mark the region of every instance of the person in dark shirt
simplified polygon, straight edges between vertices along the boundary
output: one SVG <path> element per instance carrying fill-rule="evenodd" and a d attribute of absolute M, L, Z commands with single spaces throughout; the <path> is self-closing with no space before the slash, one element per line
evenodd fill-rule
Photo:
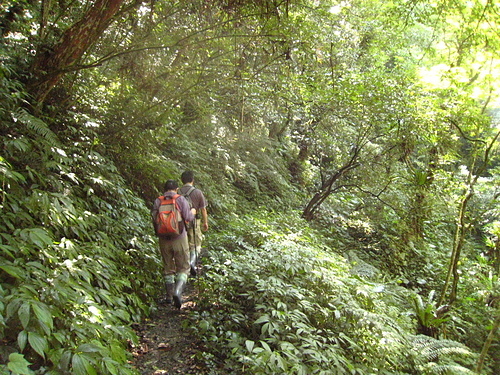
<path fill-rule="evenodd" d="M 196 263 L 200 254 L 202 242 L 204 238 L 202 231 L 208 231 L 208 224 L 207 203 L 203 193 L 200 189 L 194 187 L 194 171 L 185 171 L 181 176 L 181 180 L 184 185 L 179 189 L 179 193 L 185 196 L 191 203 L 191 207 L 196 209 L 197 214 L 193 225 L 189 226 L 187 230 L 188 234 L 188 239 L 190 251 L 190 272 L 192 276 L 196 276 L 197 273 L 196 268 Z"/>

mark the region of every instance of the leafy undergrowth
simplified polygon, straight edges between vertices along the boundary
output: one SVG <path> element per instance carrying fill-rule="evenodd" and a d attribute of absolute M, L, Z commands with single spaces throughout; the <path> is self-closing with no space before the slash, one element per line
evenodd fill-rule
<path fill-rule="evenodd" d="M 141 323 L 150 310 L 162 284 L 156 241 L 151 235 L 150 220 L 143 201 L 130 190 L 112 162 L 95 150 L 91 134 L 66 134 L 68 139 L 76 138 L 78 142 L 63 144 L 43 122 L 20 112 L 18 119 L 26 125 L 25 135 L 18 128 L 15 136 L 2 138 L 4 155 L 0 158 L 0 172 L 2 176 L 0 238 L 0 374 L 136 374 L 130 348 L 138 347 L 139 341 L 132 325 Z M 223 230 L 210 238 L 210 255 L 205 262 L 205 275 L 199 279 L 200 293 L 196 310 L 189 315 L 194 334 L 203 341 L 194 354 L 202 361 L 208 374 L 372 374 L 424 374 L 467 373 L 473 356 L 467 348 L 453 341 L 439 340 L 416 335 L 416 320 L 413 315 L 411 294 L 394 283 L 382 280 L 365 280 L 351 273 L 351 267 L 335 250 L 327 247 L 322 236 L 297 219 L 298 213 L 290 212 L 228 218 Z M 36 134 L 36 143 L 28 137 Z"/>
<path fill-rule="evenodd" d="M 137 341 L 137 337 L 130 325 L 148 314 L 160 273 L 156 246 L 149 227 L 150 221 L 143 201 L 132 192 L 117 171 L 113 163 L 94 150 L 90 138 L 80 134 L 80 142 L 65 144 L 41 121 L 24 113 L 25 135 L 21 135 L 19 123 L 16 136 L 2 138 L 4 157 L 0 157 L 1 186 L 0 259 L 0 374 L 135 374 L 129 362 L 131 358 L 128 347 Z M 36 141 L 27 136 L 30 132 L 37 134 Z"/>
<path fill-rule="evenodd" d="M 210 238 L 210 254 L 204 265 L 206 273 L 201 282 L 198 310 L 193 314 L 194 328 L 203 339 L 208 352 L 204 354 L 206 363 L 225 364 L 224 371 L 235 374 L 447 374 L 469 374 L 474 355 L 468 348 L 456 342 L 417 335 L 411 293 L 395 283 L 368 281 L 350 273 L 350 266 L 343 257 L 324 246 L 321 236 L 307 227 L 305 222 L 295 223 L 294 213 L 285 215 L 273 213 L 257 217 L 236 217 L 227 224 L 224 232 Z"/>

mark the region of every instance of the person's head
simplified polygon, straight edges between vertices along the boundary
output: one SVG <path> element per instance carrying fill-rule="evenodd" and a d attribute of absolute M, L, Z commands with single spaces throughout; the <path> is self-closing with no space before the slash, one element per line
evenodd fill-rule
<path fill-rule="evenodd" d="M 192 171 L 186 171 L 182 173 L 181 178 L 183 184 L 191 183 L 194 182 L 194 172 Z"/>
<path fill-rule="evenodd" d="M 168 179 L 170 180 L 167 180 L 164 186 L 164 191 L 176 191 L 178 188 L 178 182 L 174 180 Z"/>

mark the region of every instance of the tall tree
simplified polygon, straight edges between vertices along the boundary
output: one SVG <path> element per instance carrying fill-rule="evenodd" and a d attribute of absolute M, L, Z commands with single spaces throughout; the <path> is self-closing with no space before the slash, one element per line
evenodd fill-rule
<path fill-rule="evenodd" d="M 459 200 L 453 240 L 453 246 L 450 258 L 447 275 L 441 293 L 439 300 L 439 305 L 443 305 L 448 295 L 447 302 L 451 305 L 456 301 L 458 284 L 460 276 L 458 266 L 459 268 L 460 258 L 471 224 L 467 221 L 467 211 L 469 203 L 474 194 L 474 190 L 479 178 L 484 174 L 490 162 L 492 150 L 498 147 L 498 141 L 500 137 L 500 132 L 496 132 L 488 141 L 477 139 L 472 140 L 468 137 L 467 139 L 474 142 L 482 153 L 482 155 L 476 152 L 469 170 L 463 191 Z M 451 293 L 448 294 L 449 288 Z"/>
<path fill-rule="evenodd" d="M 28 84 L 28 89 L 36 103 L 40 104 L 44 102 L 50 92 L 60 81 L 66 73 L 82 68 L 77 65 L 84 54 L 99 38 L 125 4 L 130 9 L 142 1 L 134 0 L 96 0 L 85 14 L 74 24 L 63 32 L 60 40 L 53 45 L 45 44 L 46 39 L 42 39 L 31 67 L 32 78 Z M 43 28 L 46 22 L 44 19 L 51 3 L 44 0 L 41 4 L 45 7 L 41 13 L 42 21 L 40 22 L 41 28 L 39 35 L 43 36 Z"/>

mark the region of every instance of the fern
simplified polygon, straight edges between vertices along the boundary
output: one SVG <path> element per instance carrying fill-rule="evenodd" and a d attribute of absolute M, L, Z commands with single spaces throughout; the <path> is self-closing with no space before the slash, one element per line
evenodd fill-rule
<path fill-rule="evenodd" d="M 435 375 L 433 374 L 440 375 L 477 375 L 477 373 L 461 366 L 455 365 L 440 365 L 432 363 L 422 367 L 421 371 L 422 370 L 424 374 Z"/>
<path fill-rule="evenodd" d="M 448 306 L 445 305 L 437 307 L 436 302 L 434 299 L 435 291 L 431 289 L 426 302 L 424 302 L 421 296 L 417 294 L 413 295 L 414 308 L 419 326 L 419 332 L 436 338 L 438 334 L 438 328 L 450 319 L 448 315 L 447 316 Z"/>
<path fill-rule="evenodd" d="M 39 118 L 32 115 L 24 109 L 19 109 L 13 116 L 14 122 L 18 121 L 22 123 L 29 129 L 35 132 L 35 134 L 41 137 L 47 141 L 51 147 L 60 147 L 60 142 L 58 138 L 54 132 L 50 130 L 48 126 L 44 121 Z"/>
<path fill-rule="evenodd" d="M 475 356 L 465 345 L 451 340 L 440 340 L 424 335 L 418 335 L 410 339 L 414 348 L 414 358 L 418 368 L 425 374 L 473 374 L 474 372 L 456 362 L 457 359 L 464 361 L 469 360 Z"/>

